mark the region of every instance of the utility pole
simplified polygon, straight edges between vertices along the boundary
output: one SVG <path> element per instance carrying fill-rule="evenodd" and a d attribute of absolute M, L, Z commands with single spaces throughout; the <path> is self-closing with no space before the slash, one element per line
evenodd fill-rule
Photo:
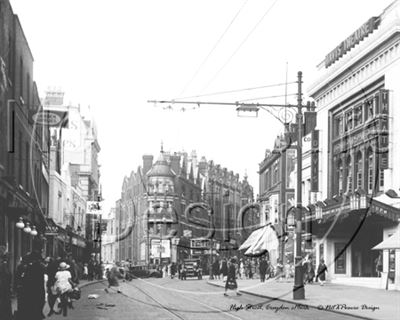
<path fill-rule="evenodd" d="M 301 242 L 302 238 L 302 129 L 303 125 L 302 104 L 302 73 L 300 70 L 298 73 L 298 91 L 297 102 L 298 100 L 297 109 L 296 119 L 297 129 L 297 156 L 296 154 L 297 162 L 297 193 L 296 200 L 297 198 L 296 215 L 296 246 L 295 269 L 295 281 L 293 289 L 293 299 L 296 300 L 305 299 L 304 283 L 303 279 L 302 258 Z"/>
<path fill-rule="evenodd" d="M 296 246 L 295 269 L 295 275 L 293 291 L 293 299 L 296 300 L 305 299 L 305 294 L 303 280 L 303 272 L 301 263 L 302 259 L 301 241 L 302 239 L 302 131 L 303 121 L 302 108 L 307 107 L 302 104 L 302 73 L 300 70 L 297 75 L 298 79 L 297 84 L 298 84 L 297 105 L 283 104 L 246 103 L 238 102 L 217 102 L 209 101 L 205 102 L 195 101 L 157 100 L 148 100 L 149 103 L 172 104 L 182 104 L 209 105 L 232 106 L 236 106 L 238 111 L 245 111 L 258 112 L 260 108 L 269 111 L 264 108 L 282 107 L 280 108 L 296 108 L 297 110 L 296 114 L 297 134 L 297 148 L 297 181 L 296 232 Z M 285 151 L 291 146 L 287 144 L 284 151 Z"/>

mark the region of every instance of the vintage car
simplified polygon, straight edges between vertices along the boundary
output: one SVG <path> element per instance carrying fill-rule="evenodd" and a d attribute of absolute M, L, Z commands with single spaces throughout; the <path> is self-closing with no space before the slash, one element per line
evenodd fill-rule
<path fill-rule="evenodd" d="M 186 280 L 186 278 L 190 278 L 195 277 L 200 280 L 202 279 L 202 270 L 200 266 L 200 260 L 196 259 L 185 259 L 183 262 L 183 268 L 181 278 L 182 280 Z"/>

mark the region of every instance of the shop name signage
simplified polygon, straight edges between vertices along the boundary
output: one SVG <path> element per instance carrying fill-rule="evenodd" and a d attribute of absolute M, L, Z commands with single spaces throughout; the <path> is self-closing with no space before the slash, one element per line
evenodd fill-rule
<path fill-rule="evenodd" d="M 370 19 L 343 41 L 339 44 L 336 48 L 326 55 L 325 60 L 325 67 L 327 68 L 352 48 L 360 42 L 377 28 L 380 22 L 380 17 L 371 17 Z"/>
<path fill-rule="evenodd" d="M 319 179 L 319 130 L 313 130 L 311 133 L 311 188 L 310 192 L 318 192 L 319 190 L 319 185 L 318 187 L 319 182 L 318 177 Z"/>

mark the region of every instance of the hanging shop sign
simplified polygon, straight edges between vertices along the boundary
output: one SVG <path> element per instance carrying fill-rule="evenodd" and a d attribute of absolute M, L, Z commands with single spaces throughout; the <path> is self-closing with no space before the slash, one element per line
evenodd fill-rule
<path fill-rule="evenodd" d="M 68 127 L 68 111 L 60 110 L 53 110 L 45 109 L 47 110 L 43 110 L 36 112 L 33 109 L 30 113 L 30 121 L 31 121 L 39 125 L 47 125 L 51 127 Z"/>
<path fill-rule="evenodd" d="M 380 23 L 380 17 L 371 17 L 370 19 L 343 41 L 339 44 L 336 48 L 326 55 L 325 60 L 325 67 L 327 68 L 331 65 L 360 42 L 377 28 Z"/>

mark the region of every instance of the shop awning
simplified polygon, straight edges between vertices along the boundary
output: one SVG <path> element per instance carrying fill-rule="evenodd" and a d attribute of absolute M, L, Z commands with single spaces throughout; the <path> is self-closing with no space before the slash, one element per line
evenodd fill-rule
<path fill-rule="evenodd" d="M 258 255 L 263 253 L 267 251 L 270 252 L 278 249 L 279 243 L 275 230 L 269 225 L 266 226 L 261 228 L 254 231 L 249 237 L 242 245 L 239 250 L 247 249 L 244 255 Z"/>
<path fill-rule="evenodd" d="M 374 247 L 373 246 L 372 250 L 376 250 L 395 249 L 400 249 L 400 230 L 397 231 L 397 232 Z"/>

